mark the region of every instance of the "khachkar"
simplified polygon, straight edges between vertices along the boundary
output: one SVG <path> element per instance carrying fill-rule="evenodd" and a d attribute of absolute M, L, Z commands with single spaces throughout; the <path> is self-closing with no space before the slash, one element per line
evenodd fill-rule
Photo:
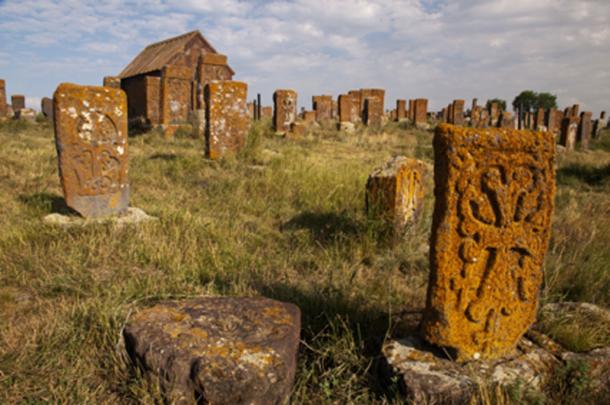
<path fill-rule="evenodd" d="M 435 158 L 435 193 L 436 199 L 430 252 L 431 270 L 423 329 L 424 338 L 432 344 L 452 349 L 458 360 L 499 358 L 511 352 L 519 340 L 535 319 L 542 278 L 542 266 L 548 243 L 555 190 L 554 139 L 551 133 L 500 129 L 478 130 L 440 124 L 434 140 Z"/>
<path fill-rule="evenodd" d="M 205 138 L 206 156 L 211 159 L 218 159 L 228 154 L 237 152 L 244 146 L 250 122 L 246 105 L 247 95 L 247 83 L 232 81 L 211 81 L 205 88 L 206 123 Z"/>
<path fill-rule="evenodd" d="M 58 155 L 60 177 L 66 203 L 70 207 L 86 218 L 97 218 L 119 214 L 127 210 L 129 200 L 127 122 L 127 102 L 125 93 L 121 90 L 107 87 L 83 86 L 64 83 L 59 85 L 54 94 L 55 137 Z"/>
<path fill-rule="evenodd" d="M 279 133 L 285 133 L 290 132 L 291 126 L 296 120 L 297 114 L 297 93 L 293 90 L 276 90 L 273 96 L 274 105 L 273 116 L 274 130 Z"/>

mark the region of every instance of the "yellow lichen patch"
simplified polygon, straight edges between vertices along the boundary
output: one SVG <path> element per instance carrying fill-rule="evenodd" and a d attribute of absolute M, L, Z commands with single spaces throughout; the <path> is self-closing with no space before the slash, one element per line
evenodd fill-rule
<path fill-rule="evenodd" d="M 436 198 L 431 245 L 431 270 L 426 312 L 423 326 L 425 338 L 431 343 L 454 349 L 459 360 L 500 357 L 512 351 L 517 341 L 534 321 L 542 277 L 541 268 L 547 248 L 555 189 L 554 156 L 554 142 L 552 133 L 498 129 L 484 129 L 464 128 L 442 124 L 437 129 L 434 142 L 435 154 L 435 194 Z"/>
<path fill-rule="evenodd" d="M 183 321 L 190 318 L 188 314 L 177 309 L 172 308 L 164 305 L 157 305 L 150 308 L 141 311 L 136 314 L 133 318 L 134 321 L 152 320 L 161 321 L 165 321 L 178 322 Z"/>

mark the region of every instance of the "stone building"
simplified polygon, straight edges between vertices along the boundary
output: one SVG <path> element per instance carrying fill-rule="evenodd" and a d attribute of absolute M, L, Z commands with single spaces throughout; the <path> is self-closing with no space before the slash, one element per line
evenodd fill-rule
<path fill-rule="evenodd" d="M 204 85 L 213 80 L 232 80 L 235 73 L 227 63 L 227 57 L 218 53 L 214 47 L 205 39 L 199 31 L 195 31 L 149 45 L 136 56 L 123 70 L 119 75 L 122 89 L 126 92 L 128 100 L 128 114 L 130 125 L 136 125 L 148 128 L 160 125 L 167 126 L 186 122 L 191 111 L 204 108 Z"/>

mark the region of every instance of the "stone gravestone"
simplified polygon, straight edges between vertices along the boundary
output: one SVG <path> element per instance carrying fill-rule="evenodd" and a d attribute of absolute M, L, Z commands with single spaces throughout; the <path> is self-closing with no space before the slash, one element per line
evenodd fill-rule
<path fill-rule="evenodd" d="M 0 79 L 0 119 L 8 116 L 8 112 L 6 95 L 5 80 L 1 79 Z"/>
<path fill-rule="evenodd" d="M 561 126 L 560 145 L 564 146 L 566 151 L 570 151 L 575 149 L 577 137 L 578 124 L 579 120 L 577 116 L 567 115 L 569 116 L 564 117 L 562 121 Z"/>
<path fill-rule="evenodd" d="M 490 106 L 489 117 L 490 115 L 490 126 L 493 127 L 497 127 L 500 116 L 500 110 L 499 106 L 497 102 L 493 102 Z"/>
<path fill-rule="evenodd" d="M 103 86 L 105 87 L 109 87 L 119 89 L 121 89 L 121 79 L 120 77 L 110 76 L 105 76 L 103 79 Z"/>
<path fill-rule="evenodd" d="M 232 81 L 211 81 L 206 85 L 205 92 L 206 120 L 205 143 L 206 157 L 215 160 L 231 153 L 237 152 L 244 146 L 250 123 L 246 106 L 247 98 L 247 83 Z"/>
<path fill-rule="evenodd" d="M 361 94 L 361 99 L 360 97 L 361 105 L 360 107 L 361 111 L 361 115 L 364 121 L 365 103 L 367 98 L 375 99 L 379 102 L 374 105 L 379 107 L 379 111 L 374 112 L 382 116 L 384 112 L 385 100 L 385 89 L 366 88 L 360 90 Z"/>
<path fill-rule="evenodd" d="M 357 117 L 355 121 L 353 121 L 354 123 L 362 121 L 363 113 L 361 106 L 363 105 L 362 98 L 362 91 L 360 90 L 351 90 L 347 93 L 352 97 L 353 102 L 357 107 Z"/>
<path fill-rule="evenodd" d="M 507 111 L 503 111 L 500 119 L 499 126 L 500 128 L 511 129 L 515 129 L 515 119 L 511 113 Z"/>
<path fill-rule="evenodd" d="M 537 110 L 536 117 L 536 130 L 539 131 L 547 131 L 547 127 L 545 124 L 545 111 L 542 107 Z"/>
<path fill-rule="evenodd" d="M 605 117 L 606 113 L 607 112 L 603 111 L 600 114 L 600 118 L 597 120 L 595 120 L 593 131 L 593 135 L 594 139 L 598 138 L 601 132 L 601 130 L 606 128 L 607 124 L 606 118 Z"/>
<path fill-rule="evenodd" d="M 385 225 L 389 225 L 392 235 L 400 235 L 410 223 L 415 222 L 422 211 L 424 195 L 424 176 L 426 171 L 425 164 L 420 161 L 402 156 L 397 156 L 389 161 L 382 167 L 376 168 L 369 176 L 366 187 L 366 210 L 369 217 L 374 220 L 382 221 Z"/>
<path fill-rule="evenodd" d="M 588 150 L 591 137 L 592 129 L 592 112 L 582 112 L 580 116 L 580 120 L 577 131 L 577 141 L 580 145 L 580 149 L 584 150 Z"/>
<path fill-rule="evenodd" d="M 549 132 L 556 134 L 558 129 L 556 125 L 557 120 L 556 115 L 557 117 L 557 109 L 553 108 L 550 108 L 545 115 L 546 129 Z"/>
<path fill-rule="evenodd" d="M 414 110 L 414 120 L 415 124 L 427 124 L 427 113 L 428 99 L 415 99 L 413 104 Z"/>
<path fill-rule="evenodd" d="M 19 110 L 25 108 L 25 96 L 21 95 L 12 95 L 11 98 L 11 102 L 12 108 L 15 113 Z"/>
<path fill-rule="evenodd" d="M 316 115 L 315 111 L 304 111 L 303 114 L 303 119 L 305 123 L 311 124 L 315 123 L 316 119 Z"/>
<path fill-rule="evenodd" d="M 121 90 L 105 87 L 85 86 L 63 83 L 57 87 L 54 97 L 55 136 L 58 156 L 60 177 L 66 203 L 70 207 L 86 218 L 96 218 L 120 214 L 127 210 L 129 202 L 127 120 L 127 103 L 125 93 Z"/>
<path fill-rule="evenodd" d="M 551 133 L 497 129 L 484 130 L 466 129 L 443 124 L 438 127 L 434 141 L 435 157 L 435 192 L 436 198 L 431 241 L 431 268 L 423 330 L 424 339 L 433 344 L 449 349 L 458 361 L 499 358 L 512 352 L 516 344 L 535 319 L 539 293 L 543 277 L 542 266 L 548 243 L 555 190 L 554 139 Z"/>
<path fill-rule="evenodd" d="M 352 107 L 354 98 L 348 94 L 343 94 L 338 96 L 338 104 L 339 122 L 342 123 L 348 122 L 352 123 Z"/>
<path fill-rule="evenodd" d="M 330 120 L 332 115 L 332 96 L 328 95 L 323 95 L 321 96 L 313 96 L 312 99 L 313 109 L 316 114 L 316 121 L 319 122 Z"/>
<path fill-rule="evenodd" d="M 463 100 L 454 100 L 451 106 L 451 120 L 450 120 L 454 125 L 463 126 L 464 120 L 464 109 L 465 101 Z"/>
<path fill-rule="evenodd" d="M 365 97 L 364 122 L 369 127 L 380 127 L 382 124 L 383 107 L 380 100 L 375 97 Z"/>
<path fill-rule="evenodd" d="M 396 121 L 400 122 L 401 121 L 405 120 L 407 118 L 406 111 L 406 100 L 402 99 L 398 99 L 396 103 Z"/>
<path fill-rule="evenodd" d="M 296 121 L 297 113 L 297 91 L 280 89 L 275 91 L 273 98 L 274 103 L 273 118 L 275 132 L 282 133 L 290 132 L 291 125 Z"/>
<path fill-rule="evenodd" d="M 295 375 L 300 334 L 300 309 L 295 305 L 264 298 L 236 297 L 202 297 L 185 300 L 161 302 L 152 307 L 141 310 L 129 319 L 123 331 L 126 350 L 135 365 L 141 367 L 152 379 L 159 381 L 168 403 L 235 404 L 283 404 L 288 403 Z"/>
<path fill-rule="evenodd" d="M 415 112 L 414 101 L 413 99 L 409 99 L 408 102 L 408 118 L 414 125 L 415 121 Z"/>
<path fill-rule="evenodd" d="M 269 106 L 263 106 L 261 109 L 261 117 L 263 118 L 272 119 L 273 117 L 273 107 Z"/>
<path fill-rule="evenodd" d="M 44 116 L 51 121 L 55 120 L 54 119 L 53 110 L 53 101 L 51 98 L 45 97 L 41 99 L 41 111 Z"/>
<path fill-rule="evenodd" d="M 182 125 L 188 123 L 192 94 L 192 73 L 189 68 L 182 66 L 167 65 L 163 69 L 160 83 L 161 99 L 161 123 L 165 130 L 165 137 L 172 137 L 176 130 Z"/>

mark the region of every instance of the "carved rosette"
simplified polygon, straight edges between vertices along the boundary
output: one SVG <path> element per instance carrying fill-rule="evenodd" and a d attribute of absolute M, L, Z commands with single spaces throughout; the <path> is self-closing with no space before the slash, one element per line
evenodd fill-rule
<path fill-rule="evenodd" d="M 555 188 L 554 177 L 554 143 L 552 133 L 495 129 L 482 130 L 458 128 L 450 125 L 440 125 L 435 140 L 435 160 L 436 202 L 431 251 L 431 273 L 424 329 L 425 338 L 431 343 L 454 349 L 459 359 L 500 357 L 511 351 L 518 340 L 534 320 L 542 278 L 542 266 L 548 243 Z"/>

